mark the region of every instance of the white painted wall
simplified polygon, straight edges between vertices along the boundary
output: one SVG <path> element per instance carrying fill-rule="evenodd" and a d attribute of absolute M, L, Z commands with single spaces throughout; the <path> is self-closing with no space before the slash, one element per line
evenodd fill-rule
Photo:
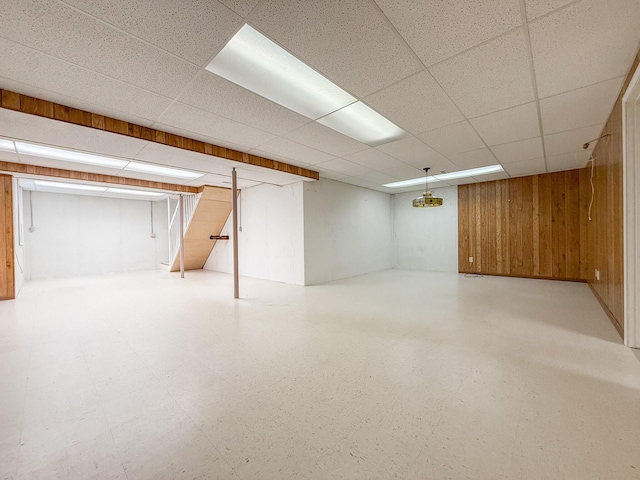
<path fill-rule="evenodd" d="M 433 189 L 435 196 L 443 198 L 443 206 L 435 208 L 412 208 L 412 199 L 421 195 L 421 191 L 393 195 L 394 212 L 393 229 L 393 268 L 449 272 L 458 272 L 458 204 L 457 186 Z"/>
<path fill-rule="evenodd" d="M 391 268 L 391 195 L 327 179 L 323 179 L 317 182 L 304 183 L 304 198 L 305 284 L 310 285 Z"/>
<path fill-rule="evenodd" d="M 302 182 L 282 187 L 265 184 L 241 190 L 240 201 L 241 222 L 242 230 L 239 234 L 239 275 L 299 285 L 304 284 L 304 239 L 303 216 L 303 189 Z M 204 269 L 231 273 L 233 264 L 232 241 L 217 241 L 209 258 L 205 264 Z M 232 235 L 230 217 L 222 231 L 221 235 Z"/>
<path fill-rule="evenodd" d="M 32 192 L 32 199 L 35 230 L 31 232 L 25 227 L 25 280 L 139 270 L 157 269 L 159 239 L 166 235 L 166 210 L 158 205 L 155 229 L 157 238 L 151 238 L 150 201 L 132 200 L 52 193 Z M 26 220 L 30 216 L 28 196 L 24 202 Z"/>

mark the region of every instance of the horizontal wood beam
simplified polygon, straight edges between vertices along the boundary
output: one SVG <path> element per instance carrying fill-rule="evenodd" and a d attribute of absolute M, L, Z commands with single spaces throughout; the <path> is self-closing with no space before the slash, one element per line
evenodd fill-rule
<path fill-rule="evenodd" d="M 194 194 L 201 192 L 201 187 L 188 186 L 168 183 L 159 182 L 115 176 L 70 170 L 46 167 L 12 162 L 0 161 L 0 172 L 34 175 L 92 182 L 97 182 L 110 184 L 173 191 L 183 193 L 190 193 Z"/>
<path fill-rule="evenodd" d="M 90 112 L 74 108 L 7 90 L 0 90 L 0 107 L 7 109 L 86 127 L 96 129 L 194 152 L 292 174 L 316 180 L 319 180 L 319 172 L 262 157 L 173 134 L 152 128 L 146 127 Z"/>

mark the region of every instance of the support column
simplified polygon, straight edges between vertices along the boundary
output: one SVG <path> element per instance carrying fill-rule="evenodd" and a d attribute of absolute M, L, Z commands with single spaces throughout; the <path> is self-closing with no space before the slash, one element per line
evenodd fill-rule
<path fill-rule="evenodd" d="M 15 299 L 15 268 L 14 261 L 13 198 L 13 192 L 12 177 L 9 175 L 0 175 L 0 300 Z"/>
<path fill-rule="evenodd" d="M 179 252 L 180 260 L 180 274 L 181 278 L 184 278 L 184 216 L 184 198 L 182 194 L 180 194 L 179 199 L 179 224 L 180 246 Z"/>
<path fill-rule="evenodd" d="M 239 282 L 238 259 L 238 217 L 237 184 L 237 174 L 235 168 L 232 169 L 232 208 L 233 230 L 233 260 L 234 268 L 233 266 L 234 276 L 234 298 L 239 299 Z"/>

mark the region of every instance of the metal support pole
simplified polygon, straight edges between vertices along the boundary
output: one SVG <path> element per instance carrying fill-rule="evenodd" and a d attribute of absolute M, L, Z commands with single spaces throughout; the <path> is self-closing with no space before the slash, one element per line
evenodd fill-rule
<path fill-rule="evenodd" d="M 232 169 L 232 203 L 233 225 L 233 247 L 234 279 L 234 298 L 239 300 L 239 282 L 238 259 L 238 213 L 237 209 L 238 205 L 237 196 L 237 176 L 235 168 Z"/>
<path fill-rule="evenodd" d="M 181 278 L 184 278 L 184 199 L 182 194 L 180 194 L 179 199 L 179 224 L 180 246 L 180 270 Z"/>

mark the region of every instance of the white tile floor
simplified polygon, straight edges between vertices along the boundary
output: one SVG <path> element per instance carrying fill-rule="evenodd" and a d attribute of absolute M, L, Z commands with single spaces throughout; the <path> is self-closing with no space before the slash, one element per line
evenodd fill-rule
<path fill-rule="evenodd" d="M 16 302 L 0 302 L 0 478 L 147 479 L 286 479 L 391 479 L 640 479 L 640 363 L 621 340 L 584 284 L 391 270 L 315 287 L 298 287 L 243 278 L 241 302 L 231 300 L 231 277 L 211 272 L 188 272 L 185 281 L 161 271 L 29 283 Z"/>

